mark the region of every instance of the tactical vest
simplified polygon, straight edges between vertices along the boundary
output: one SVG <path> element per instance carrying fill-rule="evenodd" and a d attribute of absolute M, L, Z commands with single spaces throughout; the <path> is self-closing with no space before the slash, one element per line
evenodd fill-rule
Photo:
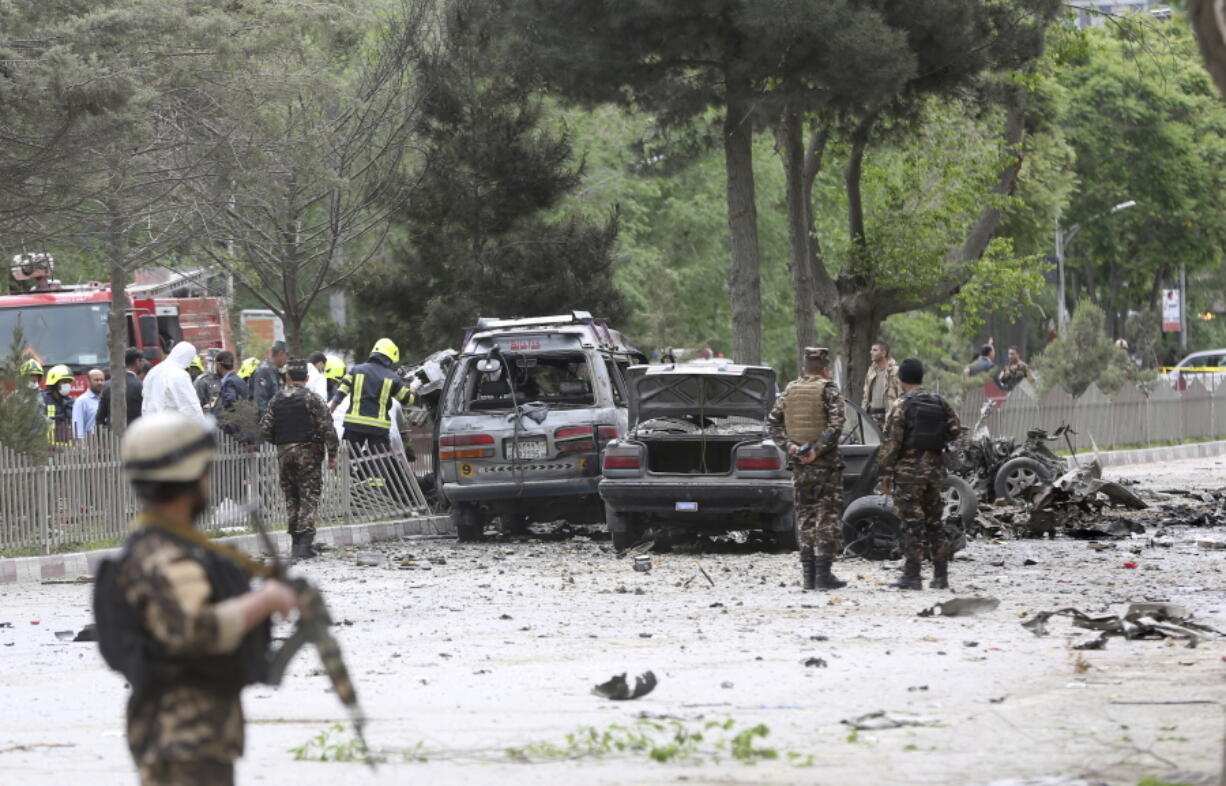
<path fill-rule="evenodd" d="M 943 451 L 948 441 L 948 425 L 943 400 L 937 394 L 924 393 L 904 396 L 904 407 L 906 426 L 906 434 L 903 445 L 907 448 L 938 452 Z"/>
<path fill-rule="evenodd" d="M 824 391 L 828 383 L 825 378 L 801 378 L 792 383 L 786 392 L 786 404 L 784 414 L 785 433 L 789 441 L 800 444 L 816 441 L 826 429 L 828 421 L 824 396 Z"/>
<path fill-rule="evenodd" d="M 314 435 L 307 406 L 306 391 L 292 395 L 279 396 L 272 402 L 274 425 L 273 443 L 279 445 L 314 441 Z"/>
<path fill-rule="evenodd" d="M 205 687 L 220 693 L 236 693 L 243 687 L 263 680 L 267 672 L 268 651 L 271 640 L 271 623 L 266 621 L 252 629 L 234 652 L 215 655 L 173 655 L 145 629 L 141 613 L 129 604 L 119 585 L 118 576 L 121 563 L 128 558 L 133 544 L 154 534 L 175 541 L 194 560 L 200 563 L 212 588 L 208 603 L 216 603 L 249 592 L 249 578 L 242 568 L 229 559 L 164 530 L 146 527 L 132 534 L 120 558 L 104 560 L 99 566 L 95 582 L 94 607 L 99 647 L 108 666 L 124 675 L 132 688 L 134 700 L 146 692 L 186 685 Z"/>

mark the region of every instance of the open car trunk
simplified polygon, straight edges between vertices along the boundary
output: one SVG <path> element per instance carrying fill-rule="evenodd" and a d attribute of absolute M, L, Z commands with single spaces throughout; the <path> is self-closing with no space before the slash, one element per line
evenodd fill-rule
<path fill-rule="evenodd" d="M 703 475 L 717 475 L 731 473 L 734 447 L 747 439 L 746 435 L 737 436 L 693 437 L 647 437 L 638 439 L 647 447 L 647 471 L 655 473 Z"/>

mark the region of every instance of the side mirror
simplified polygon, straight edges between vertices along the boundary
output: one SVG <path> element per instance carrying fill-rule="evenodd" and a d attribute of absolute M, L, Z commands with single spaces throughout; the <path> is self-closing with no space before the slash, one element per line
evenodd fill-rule
<path fill-rule="evenodd" d="M 499 360 L 492 358 L 486 358 L 477 361 L 476 366 L 477 370 L 483 374 L 492 374 L 501 371 L 502 365 Z"/>

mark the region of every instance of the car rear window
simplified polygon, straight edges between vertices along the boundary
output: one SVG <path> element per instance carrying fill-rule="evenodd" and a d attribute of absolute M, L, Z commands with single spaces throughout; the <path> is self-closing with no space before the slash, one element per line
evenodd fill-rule
<path fill-rule="evenodd" d="M 491 373 L 483 373 L 477 369 L 476 357 L 468 359 L 462 372 L 461 411 L 483 411 L 510 410 L 517 404 L 536 402 L 562 407 L 595 406 L 592 370 L 584 353 L 568 353 L 540 354 L 504 354 L 499 369 Z"/>

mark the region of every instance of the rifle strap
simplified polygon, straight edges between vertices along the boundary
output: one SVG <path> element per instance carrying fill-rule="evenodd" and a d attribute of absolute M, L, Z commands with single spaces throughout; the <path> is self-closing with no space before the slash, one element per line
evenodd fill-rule
<path fill-rule="evenodd" d="M 139 513 L 134 521 L 134 529 L 145 527 L 155 527 L 166 531 L 182 539 L 193 543 L 207 550 L 225 557 L 233 561 L 253 576 L 270 577 L 274 574 L 270 567 L 251 558 L 236 549 L 211 539 L 193 527 L 174 521 L 150 511 L 146 510 Z"/>

